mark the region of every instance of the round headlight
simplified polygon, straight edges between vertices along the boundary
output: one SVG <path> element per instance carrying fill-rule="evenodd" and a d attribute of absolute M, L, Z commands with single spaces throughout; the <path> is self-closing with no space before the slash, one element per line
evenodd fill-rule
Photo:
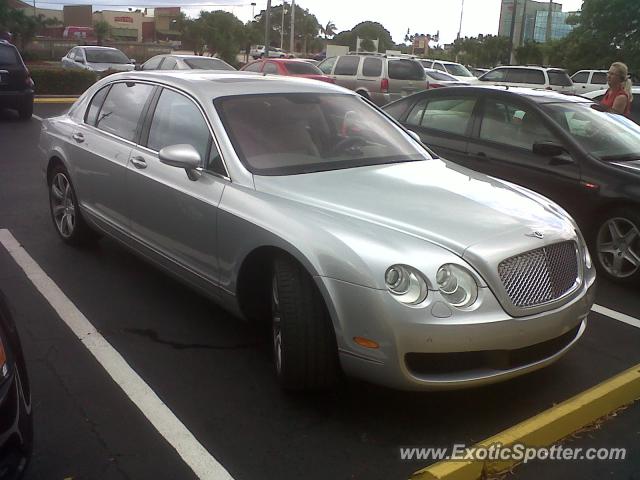
<path fill-rule="evenodd" d="M 428 293 L 428 289 L 427 284 L 422 275 L 416 270 L 411 267 L 403 265 L 393 265 L 386 270 L 385 277 L 385 282 L 388 289 L 395 298 L 402 303 L 410 305 L 415 305 L 424 301 Z"/>
<path fill-rule="evenodd" d="M 478 288 L 474 278 L 465 268 L 452 264 L 446 264 L 441 266 L 437 273 L 436 278 L 439 290 L 444 299 L 453 306 L 462 308 L 470 306 L 476 301 L 478 294 Z"/>

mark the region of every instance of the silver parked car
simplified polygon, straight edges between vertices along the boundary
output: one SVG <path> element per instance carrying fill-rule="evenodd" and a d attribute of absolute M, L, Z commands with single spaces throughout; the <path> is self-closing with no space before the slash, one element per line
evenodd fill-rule
<path fill-rule="evenodd" d="M 223 60 L 218 58 L 193 55 L 157 55 L 151 58 L 140 67 L 140 70 L 229 70 L 234 71 L 236 69 Z"/>
<path fill-rule="evenodd" d="M 79 46 L 73 48 L 61 59 L 62 67 L 70 69 L 82 69 L 97 72 L 103 72 L 108 70 L 123 71 L 132 71 L 135 67 L 135 59 L 130 59 L 121 51 L 115 48 L 108 47 L 88 46 Z"/>
<path fill-rule="evenodd" d="M 438 158 L 400 126 L 355 93 L 328 83 L 293 78 L 235 73 L 155 71 L 111 75 L 88 89 L 65 115 L 42 121 L 41 147 L 53 222 L 60 237 L 69 245 L 91 240 L 94 231 L 114 238 L 239 315 L 270 321 L 277 377 L 285 388 L 318 388 L 332 385 L 339 371 L 383 385 L 414 390 L 457 388 L 505 380 L 550 364 L 567 352 L 583 334 L 594 297 L 595 272 L 585 244 L 573 220 L 556 204 L 524 188 L 480 174 Z"/>

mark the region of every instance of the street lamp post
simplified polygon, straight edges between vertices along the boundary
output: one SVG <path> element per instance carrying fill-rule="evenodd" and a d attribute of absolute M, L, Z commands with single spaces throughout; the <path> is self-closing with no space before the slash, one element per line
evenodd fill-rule
<path fill-rule="evenodd" d="M 464 4 L 464 0 L 462 0 L 461 5 L 461 10 L 459 26 L 458 34 L 457 35 L 457 39 L 460 40 L 461 36 L 461 31 L 463 18 Z M 458 53 L 456 53 L 456 56 L 455 61 L 458 62 Z"/>
<path fill-rule="evenodd" d="M 270 38 L 271 18 L 270 20 L 271 12 L 271 0 L 267 0 L 266 14 L 265 29 L 265 37 L 264 54 L 265 58 L 269 57 Z"/>
<path fill-rule="evenodd" d="M 284 41 L 284 24 L 286 9 L 286 2 L 283 2 L 282 8 L 282 12 L 281 31 L 281 43 L 280 48 L 283 49 Z"/>
<path fill-rule="evenodd" d="M 252 21 L 256 20 L 255 19 L 255 8 L 256 4 L 255 2 L 251 2 L 252 12 Z"/>
<path fill-rule="evenodd" d="M 291 18 L 290 39 L 290 54 L 294 54 L 294 48 L 295 44 L 294 39 L 294 31 L 295 9 L 295 0 L 292 0 L 291 7 Z"/>

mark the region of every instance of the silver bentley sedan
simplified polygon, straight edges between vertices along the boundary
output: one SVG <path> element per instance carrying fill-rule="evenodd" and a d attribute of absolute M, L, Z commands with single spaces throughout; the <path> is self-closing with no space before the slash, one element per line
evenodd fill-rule
<path fill-rule="evenodd" d="M 416 390 L 460 388 L 500 381 L 549 365 L 569 350 L 583 334 L 594 297 L 595 272 L 586 245 L 574 221 L 557 205 L 531 191 L 466 169 L 439 158 L 403 128 L 359 95 L 334 85 L 302 79 L 251 74 L 189 71 L 185 72 L 134 72 L 111 75 L 91 87 L 65 115 L 42 121 L 41 148 L 53 223 L 62 241 L 75 246 L 107 234 L 241 317 L 270 322 L 276 377 L 285 389 L 313 389 L 331 386 L 342 373 L 394 388 Z"/>

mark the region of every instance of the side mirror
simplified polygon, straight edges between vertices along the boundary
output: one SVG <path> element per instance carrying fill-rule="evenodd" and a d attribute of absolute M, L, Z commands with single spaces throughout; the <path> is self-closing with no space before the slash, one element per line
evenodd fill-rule
<path fill-rule="evenodd" d="M 190 180 L 196 180 L 201 176 L 199 171 L 202 161 L 201 156 L 193 146 L 188 144 L 176 144 L 164 148 L 159 151 L 159 158 L 161 163 L 174 167 L 186 169 L 185 170 Z"/>
<path fill-rule="evenodd" d="M 555 143 L 547 142 L 537 142 L 533 144 L 533 153 L 549 157 L 556 157 L 562 155 L 566 150 L 560 145 Z"/>

